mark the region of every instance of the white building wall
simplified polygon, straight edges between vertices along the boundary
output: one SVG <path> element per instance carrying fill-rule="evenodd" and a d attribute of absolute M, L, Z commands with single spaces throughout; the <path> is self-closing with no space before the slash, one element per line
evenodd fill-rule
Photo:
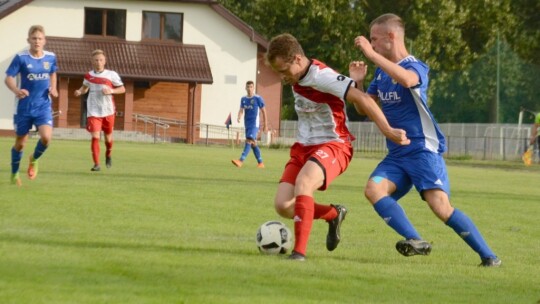
<path fill-rule="evenodd" d="M 246 94 L 245 87 L 245 82 L 249 80 L 256 81 L 257 59 L 257 44 L 250 41 L 248 37 L 212 10 L 199 5 L 199 10 L 193 14 L 185 15 L 185 22 L 184 41 L 188 43 L 205 45 L 214 81 L 213 85 L 203 85 L 202 94 L 201 123 L 223 125 L 229 113 L 233 113 L 233 124 L 236 124 L 236 114 L 239 108 L 241 97 Z"/>
<path fill-rule="evenodd" d="M 2 81 L 5 77 L 5 71 L 16 53 L 27 48 L 27 31 L 31 25 L 38 24 L 45 26 L 46 35 L 73 38 L 82 38 L 84 31 L 84 7 L 127 9 L 126 41 L 140 41 L 142 29 L 142 10 L 184 13 L 184 25 L 183 40 L 185 44 L 205 45 L 213 77 L 214 84 L 202 86 L 201 123 L 223 125 L 228 114 L 232 111 L 234 124 L 241 96 L 245 94 L 244 85 L 247 80 L 256 80 L 257 44 L 205 4 L 109 0 L 35 0 L 0 20 L 0 38 L 3 42 L 0 51 L 0 69 L 2 73 Z M 12 129 L 12 120 L 15 98 L 3 83 L 0 87 L 0 129 Z"/>

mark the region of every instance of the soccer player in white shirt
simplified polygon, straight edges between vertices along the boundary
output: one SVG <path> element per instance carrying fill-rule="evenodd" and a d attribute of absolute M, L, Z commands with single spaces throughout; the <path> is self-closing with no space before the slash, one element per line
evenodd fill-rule
<path fill-rule="evenodd" d="M 106 56 L 102 50 L 97 49 L 92 52 L 92 60 L 93 70 L 87 73 L 84 78 L 82 87 L 74 92 L 75 96 L 80 96 L 88 92 L 87 105 L 87 129 L 91 134 L 92 138 L 91 143 L 91 148 L 94 165 L 90 171 L 100 171 L 100 148 L 99 144 L 100 136 L 100 132 L 104 131 L 106 151 L 106 165 L 109 169 L 112 165 L 112 160 L 111 156 L 113 144 L 113 131 L 116 111 L 114 101 L 113 94 L 121 94 L 125 93 L 125 88 L 119 75 L 114 71 L 105 69 L 106 61 Z"/>
<path fill-rule="evenodd" d="M 318 60 L 307 58 L 296 38 L 289 34 L 282 34 L 271 39 L 266 56 L 266 60 L 273 70 L 279 74 L 283 82 L 291 85 L 295 99 L 295 109 L 298 115 L 298 134 L 297 141 L 291 148 L 290 159 L 286 165 L 278 187 L 275 199 L 275 209 L 282 217 L 294 219 L 295 243 L 290 259 L 301 261 L 305 260 L 308 240 L 314 219 L 323 219 L 329 223 L 326 246 L 329 251 L 334 250 L 340 241 L 340 226 L 347 212 L 346 206 L 338 205 L 323 205 L 315 202 L 313 197 L 315 190 L 325 190 L 336 177 L 345 171 L 353 155 L 352 141 L 354 137 L 349 131 L 347 124 L 346 105 L 345 100 L 352 102 L 371 118 L 381 130 L 385 136 L 398 144 L 409 144 L 404 130 L 391 128 L 376 102 L 360 96 L 366 94 L 355 88 L 355 81 L 334 71 Z"/>

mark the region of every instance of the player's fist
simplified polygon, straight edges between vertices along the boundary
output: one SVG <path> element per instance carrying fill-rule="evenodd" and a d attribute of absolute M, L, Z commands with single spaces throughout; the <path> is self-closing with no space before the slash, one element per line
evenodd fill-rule
<path fill-rule="evenodd" d="M 51 87 L 49 89 L 49 94 L 53 97 L 55 98 L 58 97 L 58 91 L 55 89 L 57 88 Z"/>
<path fill-rule="evenodd" d="M 352 61 L 349 65 L 349 72 L 350 78 L 358 82 L 362 83 L 367 75 L 367 71 L 368 65 L 364 63 L 366 62 L 360 61 Z"/>
<path fill-rule="evenodd" d="M 21 89 L 16 92 L 16 96 L 18 99 L 22 99 L 27 97 L 28 95 L 29 97 L 29 91 L 25 89 Z"/>
<path fill-rule="evenodd" d="M 102 93 L 105 95 L 109 95 L 113 94 L 112 88 L 111 88 L 107 86 L 103 86 L 102 89 Z"/>
<path fill-rule="evenodd" d="M 408 139 L 406 135 L 406 131 L 401 129 L 392 129 L 392 130 L 388 136 L 387 137 L 392 141 L 397 144 L 402 145 L 409 145 L 410 143 L 410 139 Z"/>

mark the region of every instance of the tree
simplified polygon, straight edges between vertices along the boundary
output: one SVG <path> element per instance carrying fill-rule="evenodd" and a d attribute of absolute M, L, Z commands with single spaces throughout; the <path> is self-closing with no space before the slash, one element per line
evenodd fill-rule
<path fill-rule="evenodd" d="M 535 99 L 540 93 L 540 56 L 540 19 L 538 15 L 540 4 L 538 0 L 392 0 L 222 0 L 221 3 L 249 24 L 258 32 L 268 39 L 283 32 L 289 32 L 298 38 L 307 56 L 318 58 L 346 75 L 349 61 L 361 58 L 361 54 L 353 45 L 354 38 L 359 35 L 369 36 L 369 22 L 383 13 L 394 13 L 404 18 L 407 35 L 407 46 L 410 52 L 431 66 L 429 99 L 432 110 L 440 122 L 494 122 L 497 116 L 500 122 L 513 122 L 517 120 L 515 113 L 521 105 L 540 111 L 540 100 Z M 290 90 L 284 90 L 284 119 L 294 118 L 294 108 Z M 361 119 L 351 107 L 348 112 L 352 120 Z M 374 72 L 374 66 L 369 67 L 370 74 Z"/>
<path fill-rule="evenodd" d="M 221 3 L 230 9 L 242 19 L 249 23 L 254 29 L 268 39 L 278 34 L 289 32 L 297 38 L 303 47 L 306 56 L 319 59 L 340 72 L 348 74 L 348 64 L 351 59 L 358 56 L 358 52 L 353 45 L 353 40 L 359 32 L 359 24 L 364 24 L 364 12 L 352 2 L 348 0 L 321 1 L 317 0 L 266 0 L 238 1 L 226 0 Z M 284 90 L 282 118 L 286 119 L 295 118 L 292 94 L 289 90 Z"/>

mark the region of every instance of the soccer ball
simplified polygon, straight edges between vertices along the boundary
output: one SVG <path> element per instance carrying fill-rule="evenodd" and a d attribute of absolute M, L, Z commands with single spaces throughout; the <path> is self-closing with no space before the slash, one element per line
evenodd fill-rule
<path fill-rule="evenodd" d="M 290 248 L 292 244 L 292 235 L 290 230 L 282 223 L 278 221 L 268 221 L 260 226 L 257 232 L 256 243 L 258 248 L 261 253 L 270 254 L 285 254 Z"/>

